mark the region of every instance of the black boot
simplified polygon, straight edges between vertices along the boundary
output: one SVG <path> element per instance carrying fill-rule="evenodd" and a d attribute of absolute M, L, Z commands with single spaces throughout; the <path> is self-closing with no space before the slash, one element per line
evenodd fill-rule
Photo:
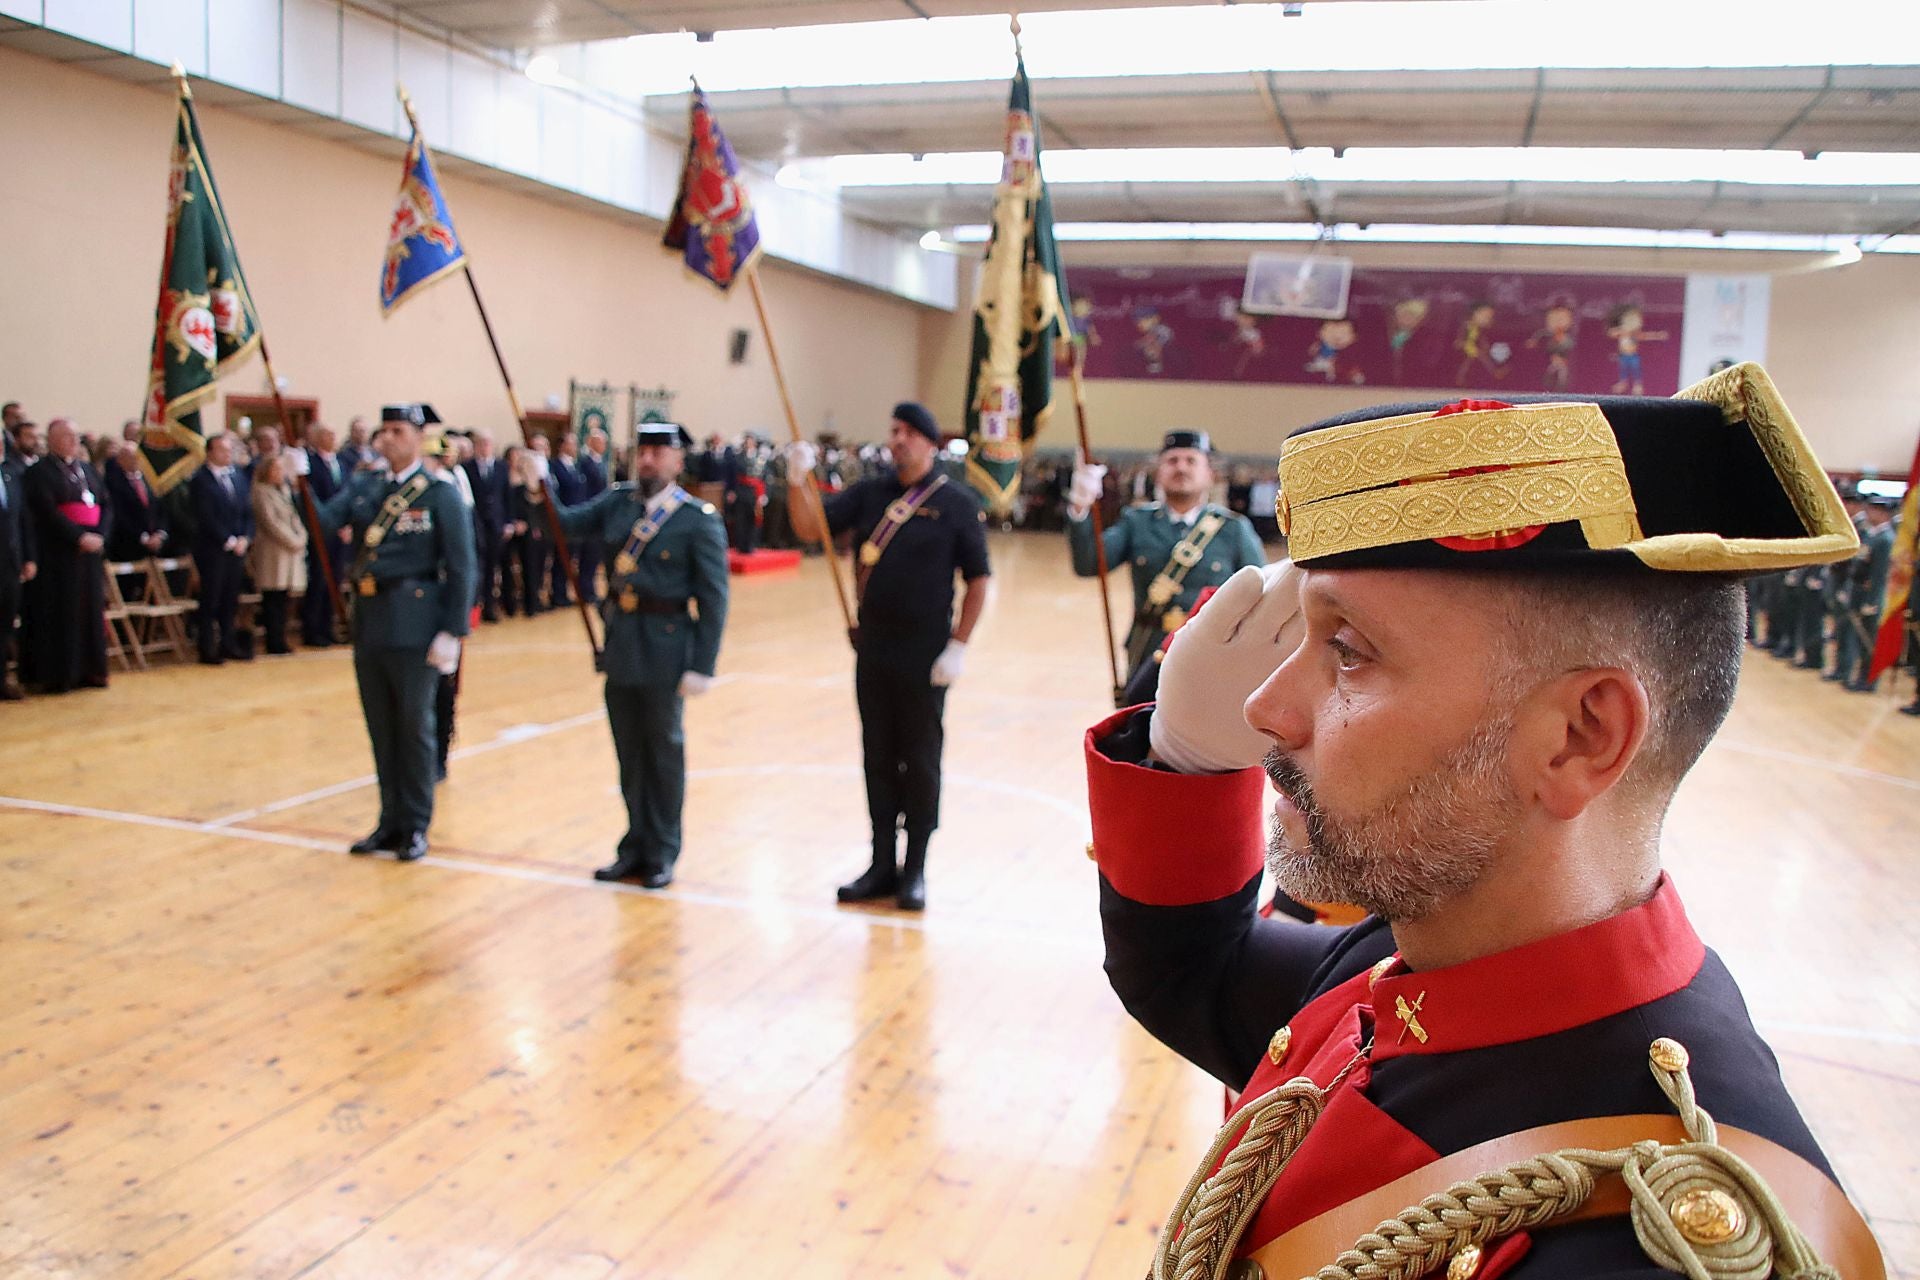
<path fill-rule="evenodd" d="M 896 893 L 899 881 L 893 839 L 876 835 L 872 862 L 867 870 L 854 880 L 837 888 L 837 900 L 842 903 L 856 903 L 891 897 Z"/>
<path fill-rule="evenodd" d="M 901 910 L 918 912 L 924 910 L 926 903 L 925 867 L 930 833 L 909 833 L 896 900 Z"/>

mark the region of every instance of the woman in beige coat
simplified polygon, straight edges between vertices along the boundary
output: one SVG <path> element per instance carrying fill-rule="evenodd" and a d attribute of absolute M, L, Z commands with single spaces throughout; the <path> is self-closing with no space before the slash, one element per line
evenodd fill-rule
<path fill-rule="evenodd" d="M 262 599 L 262 611 L 268 654 L 285 654 L 291 651 L 285 638 L 290 593 L 306 590 L 306 555 L 308 532 L 286 478 L 285 460 L 277 454 L 261 461 L 253 478 L 252 505 L 258 533 L 248 552 L 249 570 Z"/>

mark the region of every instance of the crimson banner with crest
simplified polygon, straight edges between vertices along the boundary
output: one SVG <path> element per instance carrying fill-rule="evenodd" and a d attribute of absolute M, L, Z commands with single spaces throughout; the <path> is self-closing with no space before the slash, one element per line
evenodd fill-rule
<path fill-rule="evenodd" d="M 185 80 L 180 82 L 176 135 L 171 164 L 166 235 L 141 442 L 142 466 L 155 492 L 164 494 L 189 477 L 204 457 L 204 436 L 198 410 L 215 395 L 217 380 L 253 352 L 260 342 L 257 317 L 207 158 Z"/>

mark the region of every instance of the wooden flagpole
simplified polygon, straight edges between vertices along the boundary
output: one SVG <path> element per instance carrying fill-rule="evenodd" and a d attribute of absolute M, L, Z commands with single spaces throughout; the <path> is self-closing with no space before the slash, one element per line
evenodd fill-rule
<path fill-rule="evenodd" d="M 1090 508 L 1097 569 L 1097 579 L 1103 619 L 1103 641 L 1109 661 L 1113 695 L 1117 705 L 1124 688 L 1123 677 L 1118 659 L 1108 582 L 1109 566 L 1104 543 L 1104 494 L 1096 496 Z M 1068 334 L 1067 341 L 1071 349 L 1070 374 L 1076 413 L 1079 450 L 1082 464 L 1093 463 L 1082 369 L 1084 356 L 1082 349 Z"/>
<path fill-rule="evenodd" d="M 554 542 L 555 553 L 560 559 L 566 580 L 573 595 L 597 667 L 602 653 L 601 646 L 593 625 L 589 608 L 578 579 L 577 571 L 554 505 L 551 493 L 543 504 L 547 517 L 546 523 Z M 522 441 L 531 449 L 532 432 L 504 361 L 503 355 L 475 281 L 471 266 L 471 254 L 462 246 L 465 260 L 463 271 L 507 394 L 515 421 L 522 433 Z M 423 149 L 425 144 L 410 97 L 403 87 L 397 85 L 396 90 L 414 133 L 422 137 Z M 538 584 L 526 584 L 529 594 L 537 592 Z M 545 480 L 536 480 L 544 488 Z"/>
<path fill-rule="evenodd" d="M 326 591 L 333 608 L 334 626 L 340 626 L 347 617 L 345 601 L 334 575 L 324 529 L 306 476 L 295 476 L 296 486 Z M 270 391 L 280 423 L 283 449 L 287 447 L 291 424 L 264 334 L 264 324 L 256 308 L 253 315 L 256 336 Z M 170 68 L 182 99 L 191 102 L 192 94 L 184 67 L 177 61 Z"/>
<path fill-rule="evenodd" d="M 842 570 L 814 475 L 810 470 L 804 476 L 803 487 L 818 523 L 839 607 L 850 636 L 855 629 L 855 619 L 848 597 Z M 803 441 L 801 431 L 777 352 L 759 281 L 757 264 L 750 264 L 745 272 L 769 355 L 770 361 L 793 442 Z"/>

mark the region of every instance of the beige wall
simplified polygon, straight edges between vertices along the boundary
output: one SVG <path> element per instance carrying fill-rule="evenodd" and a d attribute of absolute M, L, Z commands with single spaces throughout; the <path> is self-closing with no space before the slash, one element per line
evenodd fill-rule
<path fill-rule="evenodd" d="M 1779 273 L 1773 277 L 1768 368 L 1828 468 L 1906 474 L 1920 433 L 1920 257 L 1887 255 L 1839 269 L 1787 271 L 1781 255 L 1427 246 L 1357 246 L 1348 251 L 1363 264 L 1376 267 L 1649 272 Z M 1388 400 L 1456 396 L 1456 388 L 1421 390 L 1098 379 L 1088 384 L 1089 419 L 1096 448 L 1151 448 L 1167 426 L 1204 426 L 1223 450 L 1273 454 L 1290 428 L 1340 412 Z M 971 319 L 965 311 L 952 315 L 923 313 L 923 394 L 938 415 L 957 415 L 964 397 Z M 1221 244 L 1073 244 L 1062 246 L 1070 284 L 1074 266 L 1245 263 L 1249 246 Z M 1070 415 L 1042 444 L 1071 445 L 1073 428 Z M 963 296 L 970 307 L 973 272 L 963 279 Z"/>
<path fill-rule="evenodd" d="M 140 409 L 150 348 L 172 121 L 171 96 L 0 49 L 0 346 L 0 400 L 19 399 L 36 418 L 70 415 L 86 429 L 111 431 Z M 391 401 L 427 400 L 449 421 L 512 430 L 507 403 L 465 284 L 448 278 L 382 320 L 376 282 L 400 162 L 203 105 L 201 126 L 275 360 L 289 394 L 318 397 L 324 418 L 339 423 Z M 656 224 L 564 205 L 450 174 L 443 181 L 524 405 L 541 409 L 550 393 L 565 398 L 569 378 L 677 388 L 676 413 L 697 432 L 785 427 L 766 354 L 745 289 L 730 298 L 695 280 L 658 245 Z M 769 263 L 763 282 L 803 429 L 817 431 L 831 414 L 840 429 L 863 439 L 882 436 L 890 407 L 918 384 L 920 306 Z M 223 381 L 223 390 L 254 395 L 267 391 L 257 359 Z M 746 365 L 727 363 L 727 338 L 733 328 L 755 329 Z"/>

